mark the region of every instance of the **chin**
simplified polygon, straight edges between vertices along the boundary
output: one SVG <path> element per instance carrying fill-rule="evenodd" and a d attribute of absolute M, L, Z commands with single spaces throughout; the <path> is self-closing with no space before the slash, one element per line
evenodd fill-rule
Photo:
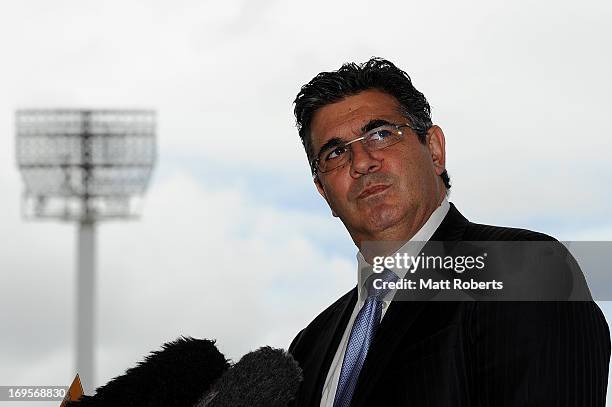
<path fill-rule="evenodd" d="M 379 232 L 397 224 L 404 219 L 404 212 L 396 206 L 388 205 L 384 205 L 381 207 L 373 208 L 368 215 L 368 229 L 374 232 Z"/>

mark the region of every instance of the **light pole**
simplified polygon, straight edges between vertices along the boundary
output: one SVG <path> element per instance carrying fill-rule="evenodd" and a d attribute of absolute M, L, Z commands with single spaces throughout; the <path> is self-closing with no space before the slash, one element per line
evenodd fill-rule
<path fill-rule="evenodd" d="M 116 110 L 54 109 L 24 109 L 16 111 L 16 142 L 17 162 L 25 185 L 22 202 L 22 213 L 25 218 L 56 219 L 78 223 L 77 257 L 76 368 L 86 390 L 86 394 L 91 394 L 94 387 L 95 300 L 95 239 L 96 223 L 102 220 L 134 218 L 138 216 L 141 201 L 150 180 L 156 157 L 155 131 L 156 127 L 156 113 L 151 110 Z"/>

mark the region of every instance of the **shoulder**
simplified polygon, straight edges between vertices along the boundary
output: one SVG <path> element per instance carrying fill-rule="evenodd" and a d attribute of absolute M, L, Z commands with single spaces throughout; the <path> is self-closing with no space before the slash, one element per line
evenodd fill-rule
<path fill-rule="evenodd" d="M 431 239 L 435 241 L 512 241 L 557 241 L 554 237 L 548 235 L 540 232 L 526 229 L 491 225 L 473 222 L 467 219 L 456 207 L 451 201 L 450 207 L 448 212 Z"/>
<path fill-rule="evenodd" d="M 464 233 L 464 241 L 472 243 L 488 254 L 487 263 L 487 274 L 498 276 L 504 281 L 504 290 L 500 294 L 504 296 L 509 300 L 537 301 L 548 300 L 575 300 L 588 301 L 592 299 L 584 274 L 572 254 L 565 245 L 552 236 L 532 230 L 488 225 L 469 222 Z"/>
<path fill-rule="evenodd" d="M 543 233 L 526 229 L 490 225 L 470 222 L 468 222 L 465 231 L 464 240 L 479 241 L 477 240 L 496 241 L 558 241 L 553 237 Z"/>

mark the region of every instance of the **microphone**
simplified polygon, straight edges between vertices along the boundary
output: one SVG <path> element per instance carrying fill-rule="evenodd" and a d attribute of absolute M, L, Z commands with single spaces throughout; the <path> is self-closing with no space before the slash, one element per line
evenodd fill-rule
<path fill-rule="evenodd" d="M 266 346 L 245 355 L 231 368 L 225 372 L 212 388 L 194 407 L 285 407 L 294 399 L 303 378 L 302 371 L 293 357 L 281 349 L 276 349 Z"/>
<path fill-rule="evenodd" d="M 111 406 L 134 407 L 152 407 L 156 406 L 173 407 L 193 406 L 206 392 L 210 390 L 211 386 L 230 366 L 224 355 L 216 348 L 214 340 L 196 339 L 189 337 L 181 337 L 174 341 L 162 345 L 162 350 L 154 351 L 135 367 L 129 369 L 122 375 L 114 378 L 105 385 L 96 389 L 96 394 L 92 396 L 83 396 L 77 401 L 69 402 L 66 407 L 107 407 Z"/>

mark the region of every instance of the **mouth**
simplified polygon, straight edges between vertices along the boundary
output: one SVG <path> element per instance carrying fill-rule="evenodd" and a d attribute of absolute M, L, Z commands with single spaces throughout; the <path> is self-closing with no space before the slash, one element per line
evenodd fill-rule
<path fill-rule="evenodd" d="M 363 199 L 373 195 L 379 194 L 383 192 L 389 188 L 389 185 L 385 185 L 379 184 L 380 185 L 375 185 L 368 187 L 361 192 L 357 197 L 357 199 Z"/>

